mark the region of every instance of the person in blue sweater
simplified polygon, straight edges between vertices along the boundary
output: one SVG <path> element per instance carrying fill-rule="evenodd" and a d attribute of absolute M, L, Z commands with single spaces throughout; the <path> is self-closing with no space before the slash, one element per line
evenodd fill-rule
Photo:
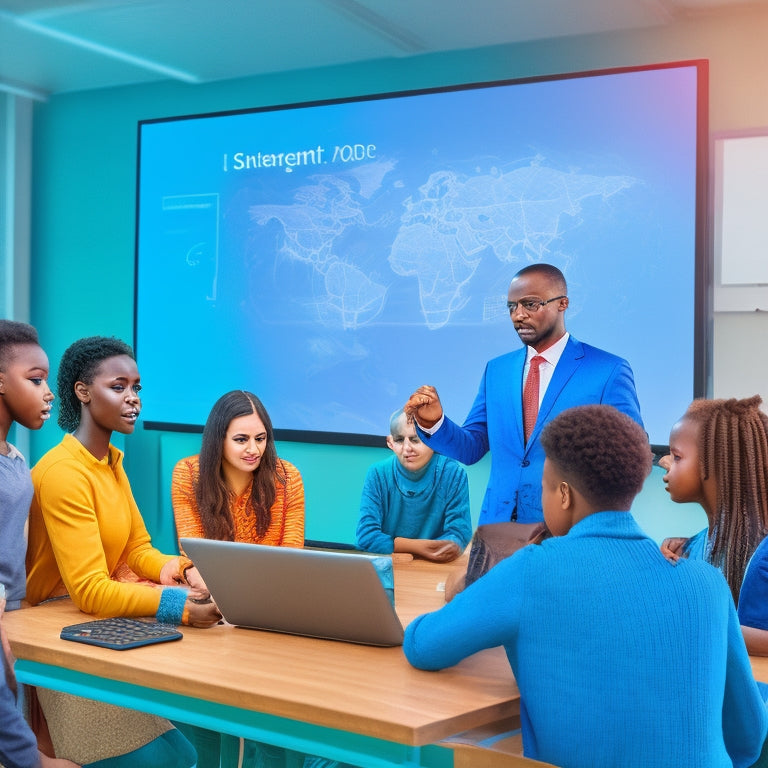
<path fill-rule="evenodd" d="M 447 562 L 455 559 L 464 551 L 472 535 L 468 486 L 466 471 L 454 460 L 435 454 L 418 436 L 413 422 L 401 409 L 391 416 L 387 446 L 396 454 L 370 467 L 365 480 L 356 535 L 358 547 L 378 554 L 405 553 L 436 562 Z"/>
<path fill-rule="evenodd" d="M 568 768 L 667 768 L 671 765 L 723 768 L 752 766 L 759 754 L 768 728 L 768 713 L 755 683 L 729 589 L 721 573 L 706 562 L 681 559 L 675 564 L 664 557 L 658 545 L 641 530 L 628 510 L 651 469 L 651 451 L 642 426 L 609 405 L 586 405 L 563 411 L 541 433 L 545 456 L 542 484 L 542 509 L 553 538 L 525 548 L 501 562 L 438 611 L 418 617 L 407 627 L 403 652 L 418 669 L 437 670 L 454 665 L 469 654 L 503 645 L 520 689 L 524 755 Z"/>
<path fill-rule="evenodd" d="M 738 609 L 742 630 L 749 653 L 753 655 L 768 656 L 768 536 L 758 546 L 748 564 L 741 588 Z M 759 684 L 764 697 L 768 701 L 768 686 Z"/>

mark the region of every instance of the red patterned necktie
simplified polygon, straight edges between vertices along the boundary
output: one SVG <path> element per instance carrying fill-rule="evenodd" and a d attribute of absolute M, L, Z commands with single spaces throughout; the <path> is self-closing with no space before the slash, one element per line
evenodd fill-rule
<path fill-rule="evenodd" d="M 540 366 L 545 360 L 544 356 L 536 355 L 531 359 L 528 374 L 525 383 L 523 393 L 523 405 L 524 433 L 526 444 L 532 432 L 537 418 L 539 404 Z"/>

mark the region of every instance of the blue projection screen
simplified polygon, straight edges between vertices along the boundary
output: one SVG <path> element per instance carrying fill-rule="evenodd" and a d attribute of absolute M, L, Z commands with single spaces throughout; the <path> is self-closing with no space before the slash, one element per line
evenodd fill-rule
<path fill-rule="evenodd" d="M 272 108 L 140 122 L 139 143 L 135 345 L 145 390 L 143 417 L 147 428 L 194 430 L 203 426 L 213 401 L 230 389 L 250 389 L 263 400 L 282 439 L 367 444 L 386 432 L 389 416 L 421 383 L 436 385 L 447 414 L 460 423 L 470 409 L 487 360 L 521 346 L 506 310 L 507 287 L 515 271 L 542 260 L 561 267 L 569 284 L 568 330 L 577 338 L 626 357 L 634 369 L 643 415 L 652 444 L 666 444 L 670 427 L 695 396 L 704 395 L 706 364 L 704 346 L 703 170 L 706 166 L 706 63 L 700 61 Z"/>

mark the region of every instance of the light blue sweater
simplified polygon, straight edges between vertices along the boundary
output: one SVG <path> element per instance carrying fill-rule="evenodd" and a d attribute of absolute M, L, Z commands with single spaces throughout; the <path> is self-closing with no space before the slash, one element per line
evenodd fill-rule
<path fill-rule="evenodd" d="M 466 471 L 455 461 L 440 455 L 433 455 L 428 464 L 417 472 L 409 471 L 402 466 L 395 455 L 371 466 L 367 473 L 362 494 L 360 514 L 356 534 L 358 546 L 368 551 L 383 554 L 391 554 L 394 549 L 394 537 L 401 537 L 413 539 L 448 540 L 457 543 L 462 550 L 467 546 L 472 534 L 468 485 Z"/>
<path fill-rule="evenodd" d="M 419 617 L 407 628 L 403 650 L 414 667 L 437 670 L 450 666 L 481 649 L 504 645 L 520 691 L 524 751 L 527 756 L 568 768 L 667 768 L 671 766 L 748 767 L 757 759 L 768 728 L 768 715 L 754 680 L 730 593 L 721 573 L 703 561 L 682 560 L 674 566 L 661 555 L 658 545 L 643 533 L 628 512 L 600 512 L 583 519 L 566 535 L 531 546 L 504 560 L 439 611 Z"/>

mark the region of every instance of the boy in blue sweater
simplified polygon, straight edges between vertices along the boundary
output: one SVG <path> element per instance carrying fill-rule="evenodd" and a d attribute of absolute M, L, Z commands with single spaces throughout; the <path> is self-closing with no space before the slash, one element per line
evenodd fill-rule
<path fill-rule="evenodd" d="M 651 453 L 645 432 L 635 421 L 610 406 L 592 405 L 565 410 L 546 427 L 541 438 L 546 455 L 542 483 L 543 516 L 554 537 L 523 549 L 498 564 L 439 611 L 418 617 L 406 630 L 404 650 L 412 665 L 429 670 L 443 669 L 482 649 L 504 645 L 520 691 L 524 755 L 568 768 L 667 768 L 671 766 L 750 767 L 759 756 L 768 725 L 768 715 L 753 677 L 730 592 L 720 572 L 703 561 L 682 560 L 673 565 L 637 525 L 628 510 L 651 469 Z"/>
<path fill-rule="evenodd" d="M 402 409 L 392 414 L 387 444 L 395 455 L 372 466 L 367 473 L 362 495 L 360 515 L 357 527 L 357 544 L 362 549 L 380 554 L 402 552 L 437 562 L 447 562 L 455 559 L 464 551 L 472 534 L 467 476 L 465 470 L 454 460 L 435 454 L 418 436 L 412 418 L 407 417 Z"/>

